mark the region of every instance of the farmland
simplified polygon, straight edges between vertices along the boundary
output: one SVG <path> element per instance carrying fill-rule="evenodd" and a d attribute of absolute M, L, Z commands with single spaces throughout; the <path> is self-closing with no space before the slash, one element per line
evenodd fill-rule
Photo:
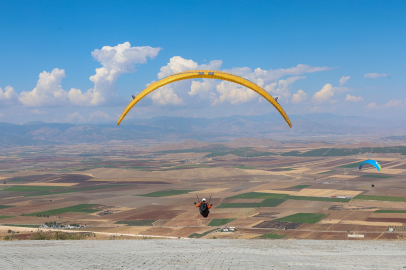
<path fill-rule="evenodd" d="M 38 147 L 6 148 L 0 159 L 0 216 L 3 232 L 7 233 L 9 227 L 33 228 L 45 223 L 66 226 L 71 224 L 85 226 L 94 233 L 121 233 L 131 235 L 149 235 L 162 237 L 187 238 L 336 239 L 347 239 L 348 232 L 365 234 L 365 239 L 386 239 L 390 237 L 387 231 L 392 225 L 398 239 L 406 238 L 406 180 L 406 164 L 401 147 L 376 146 L 348 148 L 348 143 L 344 146 L 320 143 L 291 143 L 260 146 L 253 140 L 247 139 L 244 144 L 240 142 L 208 143 L 192 143 L 167 145 L 154 144 L 124 145 L 75 145 L 55 147 Z M 208 218 L 203 218 L 193 203 L 197 202 L 197 196 L 208 200 L 212 206 Z M 358 164 L 372 156 L 382 164 L 382 172 L 366 165 L 359 171 Z M 223 226 L 235 227 L 237 231 L 225 233 L 216 231 Z"/>

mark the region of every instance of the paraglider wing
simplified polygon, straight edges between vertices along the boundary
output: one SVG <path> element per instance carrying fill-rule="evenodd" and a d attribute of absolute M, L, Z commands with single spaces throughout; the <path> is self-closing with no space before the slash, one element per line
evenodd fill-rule
<path fill-rule="evenodd" d="M 365 164 L 369 164 L 373 166 L 379 171 L 381 171 L 381 165 L 375 160 L 368 160 L 361 162 L 359 166 L 359 169 L 360 171 Z"/>
<path fill-rule="evenodd" d="M 171 75 L 156 82 L 152 83 L 134 98 L 128 105 L 123 112 L 118 121 L 117 125 L 119 125 L 126 115 L 132 108 L 135 105 L 143 98 L 153 91 L 167 84 L 178 81 L 189 79 L 203 78 L 210 79 L 215 79 L 224 80 L 236 83 L 246 87 L 258 93 L 274 106 L 282 116 L 290 127 L 292 127 L 290 120 L 283 109 L 275 99 L 267 92 L 262 88 L 256 84 L 242 77 L 232 74 L 224 72 L 207 70 L 194 70 L 190 71 L 182 72 Z"/>

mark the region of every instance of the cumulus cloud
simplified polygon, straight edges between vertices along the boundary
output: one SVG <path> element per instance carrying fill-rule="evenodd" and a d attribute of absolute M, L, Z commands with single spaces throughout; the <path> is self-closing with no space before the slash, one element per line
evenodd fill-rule
<path fill-rule="evenodd" d="M 76 122 L 81 122 L 81 123 L 85 122 L 86 119 L 82 116 L 81 116 L 79 112 L 73 112 L 75 113 L 67 114 L 67 122 L 71 122 L 69 123 Z"/>
<path fill-rule="evenodd" d="M 18 96 L 14 89 L 10 86 L 6 86 L 4 89 L 0 88 L 0 104 L 3 105 L 13 105 L 17 103 L 18 103 Z"/>
<path fill-rule="evenodd" d="M 265 70 L 258 68 L 253 71 L 247 67 L 238 67 L 221 70 L 222 60 L 216 60 L 212 61 L 207 64 L 200 65 L 196 62 L 190 59 L 185 59 L 179 56 L 175 56 L 170 59 L 169 63 L 161 68 L 157 78 L 160 79 L 175 73 L 191 70 L 219 70 L 241 76 L 257 84 L 274 96 L 283 97 L 285 101 L 289 101 L 291 96 L 290 90 L 293 83 L 297 80 L 307 78 L 304 76 L 296 76 L 301 74 L 322 71 L 332 69 L 329 67 L 313 67 L 301 64 L 287 69 Z M 232 104 L 239 104 L 253 100 L 259 95 L 247 88 L 231 82 L 225 81 L 216 81 L 208 79 L 193 81 L 187 87 L 191 90 L 187 93 L 192 97 L 199 95 L 200 100 L 204 99 L 210 101 L 212 105 L 228 102 Z M 164 88 L 154 91 L 157 93 L 150 95 L 154 102 L 162 105 L 165 104 L 179 105 L 184 104 L 182 98 L 179 98 L 174 88 L 168 87 L 169 92 L 166 97 L 163 93 Z M 285 79 L 280 79 L 287 76 L 293 76 Z M 159 100 L 159 98 L 166 98 L 166 100 Z"/>
<path fill-rule="evenodd" d="M 154 104 L 165 105 L 172 105 L 176 106 L 180 105 L 184 105 L 184 102 L 182 98 L 178 97 L 178 96 L 175 92 L 174 87 L 173 89 L 170 85 L 166 85 L 156 90 L 152 93 L 149 95 L 152 99 Z"/>
<path fill-rule="evenodd" d="M 41 115 L 46 114 L 48 114 L 44 111 L 42 111 L 38 109 L 33 109 L 29 111 L 33 114 Z"/>
<path fill-rule="evenodd" d="M 88 78 L 94 83 L 94 87 L 84 92 L 78 88 L 73 88 L 68 91 L 63 90 L 60 83 L 65 76 L 65 70 L 56 68 L 49 72 L 44 71 L 39 75 L 39 79 L 35 88 L 31 91 L 21 93 L 19 99 L 24 106 L 53 106 L 67 104 L 82 106 L 94 106 L 106 103 L 107 101 L 112 102 L 117 99 L 115 83 L 122 74 L 128 73 L 136 71 L 136 65 L 146 63 L 148 58 L 152 59 L 157 56 L 161 48 L 153 48 L 148 46 L 138 47 L 131 47 L 130 42 L 126 42 L 113 47 L 109 46 L 105 46 L 92 52 L 93 58 L 101 63 L 102 67 L 96 69 L 96 73 Z"/>
<path fill-rule="evenodd" d="M 191 70 L 218 70 L 220 69 L 223 62 L 220 60 L 214 60 L 207 64 L 198 65 L 198 63 L 193 61 L 193 60 L 183 58 L 180 56 L 175 56 L 170 59 L 169 63 L 165 66 L 161 67 L 160 71 L 158 74 L 158 78 L 161 79 L 172 74 Z"/>
<path fill-rule="evenodd" d="M 350 76 L 343 76 L 339 81 L 339 85 L 341 86 L 345 85 L 345 84 L 350 78 Z"/>
<path fill-rule="evenodd" d="M 239 104 L 250 101 L 251 100 L 258 96 L 258 94 L 250 89 L 237 85 L 237 84 L 226 81 L 222 81 L 218 86 L 217 84 L 216 90 L 219 95 L 217 98 L 213 94 L 212 97 L 213 100 L 212 105 L 217 105 L 224 102 L 228 101 L 232 104 Z"/>
<path fill-rule="evenodd" d="M 307 95 L 303 90 L 299 90 L 297 93 L 292 96 L 292 103 L 298 103 L 303 101 L 307 99 Z"/>
<path fill-rule="evenodd" d="M 358 102 L 363 101 L 363 98 L 361 97 L 352 96 L 348 94 L 347 95 L 345 99 L 347 101 L 354 102 Z"/>
<path fill-rule="evenodd" d="M 390 75 L 391 74 L 387 74 L 373 73 L 368 73 L 364 75 L 365 78 L 376 79 L 380 77 L 386 77 Z"/>
<path fill-rule="evenodd" d="M 404 105 L 403 101 L 401 100 L 392 100 L 390 101 L 383 106 L 387 108 L 394 107 L 400 107 Z"/>
<path fill-rule="evenodd" d="M 52 106 L 64 104 L 68 102 L 67 92 L 62 89 L 61 84 L 62 78 L 66 77 L 65 76 L 65 70 L 56 68 L 49 72 L 43 71 L 39 76 L 36 87 L 30 92 L 23 91 L 20 95 L 19 99 L 23 105 L 28 106 Z"/>
<path fill-rule="evenodd" d="M 335 96 L 333 88 L 331 84 L 325 84 L 322 89 L 314 94 L 312 100 L 319 103 L 328 101 Z"/>
<path fill-rule="evenodd" d="M 397 108 L 402 107 L 405 105 L 406 99 L 405 101 L 401 100 L 392 100 L 383 105 L 379 105 L 374 102 L 368 104 L 365 108 L 370 109 L 382 109 Z"/>
<path fill-rule="evenodd" d="M 284 98 L 289 99 L 291 95 L 290 91 L 293 83 L 300 79 L 304 79 L 307 77 L 303 76 L 296 76 L 294 77 L 290 77 L 286 79 L 282 80 L 280 80 L 277 82 L 269 84 L 264 87 L 265 90 L 275 96 Z"/>

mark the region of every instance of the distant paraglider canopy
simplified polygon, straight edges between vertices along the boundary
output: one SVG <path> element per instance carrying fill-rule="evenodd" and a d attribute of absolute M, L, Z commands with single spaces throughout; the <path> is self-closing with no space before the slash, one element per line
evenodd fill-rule
<path fill-rule="evenodd" d="M 359 169 L 360 171 L 365 164 L 369 164 L 373 166 L 379 171 L 381 171 L 381 165 L 375 160 L 368 160 L 361 162 L 359 166 Z"/>
<path fill-rule="evenodd" d="M 165 85 L 178 81 L 189 79 L 200 79 L 198 78 L 215 79 L 224 80 L 239 84 L 248 88 L 254 91 L 263 97 L 277 109 L 277 110 L 285 120 L 290 127 L 292 127 L 291 123 L 287 115 L 283 109 L 277 101 L 277 98 L 275 99 L 266 91 L 258 85 L 242 77 L 232 74 L 224 72 L 219 71 L 207 70 L 192 70 L 173 74 L 160 80 L 152 83 L 135 97 L 133 95 L 133 99 L 128 105 L 123 112 L 118 121 L 117 125 L 120 125 L 121 122 L 134 105 L 135 105 L 142 99 L 150 93 L 155 90 Z"/>

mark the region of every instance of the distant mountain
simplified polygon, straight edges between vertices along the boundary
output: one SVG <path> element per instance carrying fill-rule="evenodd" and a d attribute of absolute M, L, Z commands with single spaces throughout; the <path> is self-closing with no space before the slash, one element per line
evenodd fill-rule
<path fill-rule="evenodd" d="M 6 123 L 0 123 L 0 146 L 14 146 L 52 144 L 68 144 L 89 143 L 100 144 L 120 141 L 124 142 L 156 140 L 164 142 L 177 142 L 191 140 L 202 142 L 223 142 L 242 137 L 253 137 L 271 139 L 275 136 L 286 138 L 298 138 L 302 136 L 328 136 L 332 135 L 361 136 L 388 136 L 402 134 L 406 134 L 406 124 L 397 127 L 397 123 L 362 117 L 340 116 L 328 114 L 290 115 L 293 127 L 290 128 L 279 114 L 273 113 L 268 115 L 254 116 L 234 116 L 211 119 L 201 118 L 167 117 L 156 117 L 148 119 L 134 119 L 126 121 L 117 127 L 115 123 L 109 124 L 93 124 L 79 125 L 63 123 L 45 123 L 40 121 L 27 123 L 23 125 L 17 125 Z M 277 143 L 269 141 L 258 141 L 257 145 L 269 145 Z M 241 139 L 237 144 L 245 144 L 248 142 Z M 390 140 L 396 140 L 394 136 Z"/>

